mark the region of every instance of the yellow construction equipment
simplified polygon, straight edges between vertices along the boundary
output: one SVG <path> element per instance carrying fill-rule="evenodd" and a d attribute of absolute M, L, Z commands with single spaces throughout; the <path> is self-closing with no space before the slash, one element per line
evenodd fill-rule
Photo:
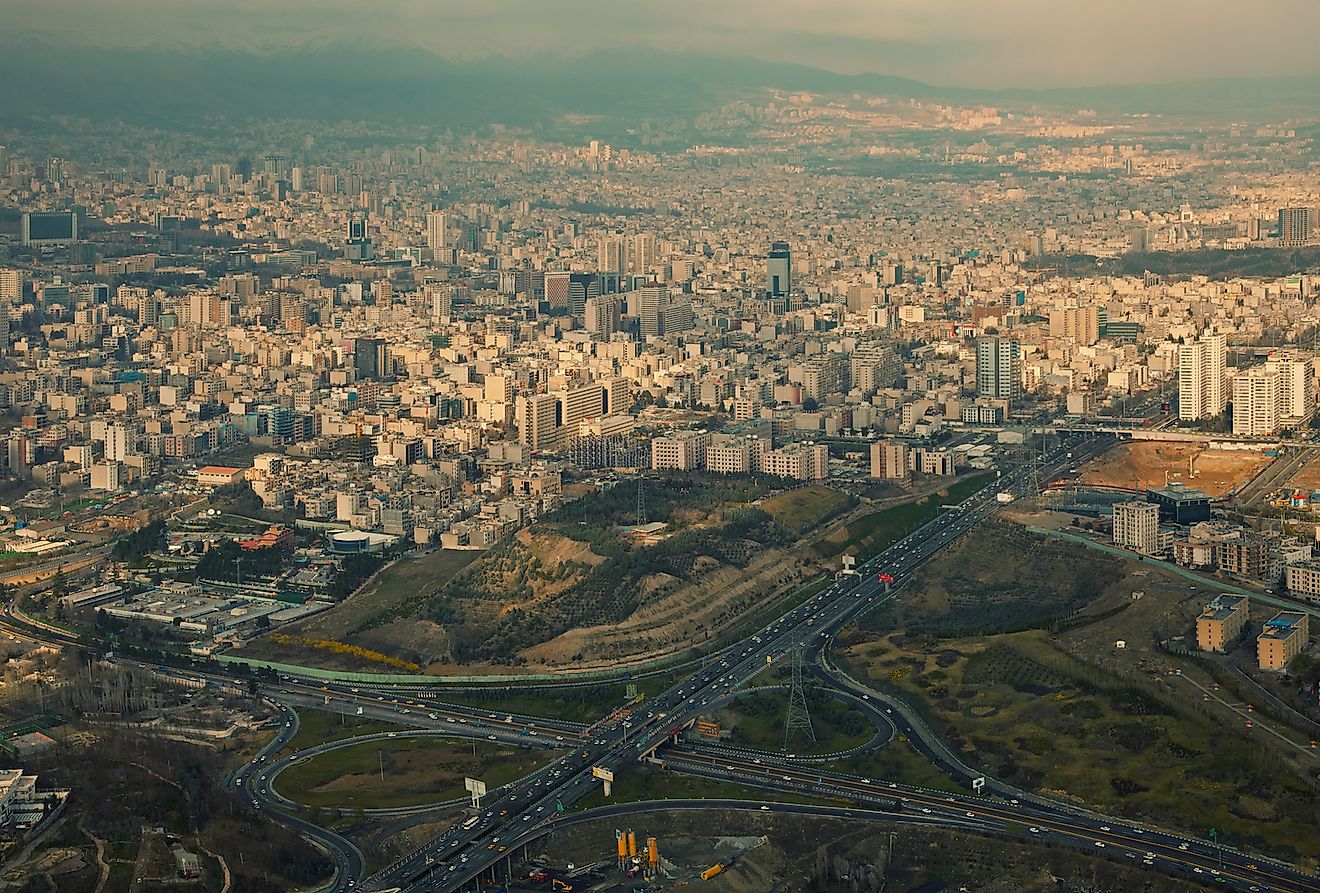
<path fill-rule="evenodd" d="M 556 878 L 551 881 L 551 889 L 554 890 L 564 891 L 564 893 L 570 893 L 573 889 L 572 885 Z"/>
<path fill-rule="evenodd" d="M 708 880 L 723 872 L 724 868 L 724 864 L 715 864 L 700 873 L 700 877 L 703 881 Z"/>
<path fill-rule="evenodd" d="M 627 858 L 627 839 L 625 833 L 616 829 L 616 850 L 618 867 L 622 869 Z"/>
<path fill-rule="evenodd" d="M 636 836 L 634 831 L 630 829 L 627 833 L 627 853 L 629 857 L 636 857 L 638 853 Z"/>
<path fill-rule="evenodd" d="M 647 840 L 647 854 L 648 864 L 653 875 L 657 868 L 659 859 L 658 846 L 657 838 L 654 836 L 649 836 Z"/>

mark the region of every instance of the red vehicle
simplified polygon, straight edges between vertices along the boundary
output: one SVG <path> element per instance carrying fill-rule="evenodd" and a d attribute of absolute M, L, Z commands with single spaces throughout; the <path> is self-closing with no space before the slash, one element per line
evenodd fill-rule
<path fill-rule="evenodd" d="M 891 574 L 886 573 L 882 573 L 877 576 L 877 580 L 884 583 L 888 584 L 892 584 L 895 579 Z"/>

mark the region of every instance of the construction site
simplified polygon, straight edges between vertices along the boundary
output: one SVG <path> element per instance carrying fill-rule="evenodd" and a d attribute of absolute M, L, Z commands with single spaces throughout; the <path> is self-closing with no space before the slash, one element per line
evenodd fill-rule
<path fill-rule="evenodd" d="M 1149 488 L 1178 483 L 1201 490 L 1214 499 L 1232 495 L 1261 471 L 1274 458 L 1261 449 L 1226 449 L 1190 442 L 1133 440 L 1118 444 L 1093 462 L 1078 469 L 1078 483 L 1089 486 L 1124 489 L 1139 492 Z"/>
<path fill-rule="evenodd" d="M 564 827 L 542 840 L 506 887 L 482 888 L 489 893 L 531 893 L 545 891 L 580 893 L 653 893 L 692 889 L 714 893 L 801 893 L 828 889 L 864 893 L 968 888 L 999 893 L 1067 888 L 1112 891 L 1142 889 L 1151 893 L 1174 893 L 1188 888 L 1180 881 L 1141 874 L 1133 868 L 1056 847 L 1012 843 L 950 830 L 780 814 L 750 803 L 741 809 L 657 809 L 641 805 L 631 819 L 646 823 L 647 836 L 618 827 L 622 815 Z"/>

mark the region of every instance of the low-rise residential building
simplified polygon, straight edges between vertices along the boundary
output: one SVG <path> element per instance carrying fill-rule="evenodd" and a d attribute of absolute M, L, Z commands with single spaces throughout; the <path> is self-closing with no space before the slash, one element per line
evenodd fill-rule
<path fill-rule="evenodd" d="M 1309 615 L 1301 612 L 1280 612 L 1268 621 L 1257 638 L 1258 667 L 1265 670 L 1281 671 L 1305 648 L 1309 640 Z"/>
<path fill-rule="evenodd" d="M 1206 607 L 1196 621 L 1196 635 L 1198 649 L 1223 653 L 1231 649 L 1240 635 L 1248 617 L 1249 601 L 1248 597 L 1229 594 L 1220 594 Z"/>
<path fill-rule="evenodd" d="M 1285 585 L 1290 595 L 1300 600 L 1315 603 L 1320 603 L 1320 560 L 1309 560 L 1287 565 L 1284 572 Z"/>

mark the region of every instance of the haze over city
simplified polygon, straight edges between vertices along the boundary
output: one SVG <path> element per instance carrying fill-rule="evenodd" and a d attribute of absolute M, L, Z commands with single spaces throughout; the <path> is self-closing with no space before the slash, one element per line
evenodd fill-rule
<path fill-rule="evenodd" d="M 785 893 L 1320 891 L 1320 664 L 1312 634 L 1320 612 L 1320 67 L 1315 3 L 838 0 L 692 3 L 159 0 L 7 0 L 0 56 L 0 887 L 17 891 L 659 893 L 688 888 Z"/>

